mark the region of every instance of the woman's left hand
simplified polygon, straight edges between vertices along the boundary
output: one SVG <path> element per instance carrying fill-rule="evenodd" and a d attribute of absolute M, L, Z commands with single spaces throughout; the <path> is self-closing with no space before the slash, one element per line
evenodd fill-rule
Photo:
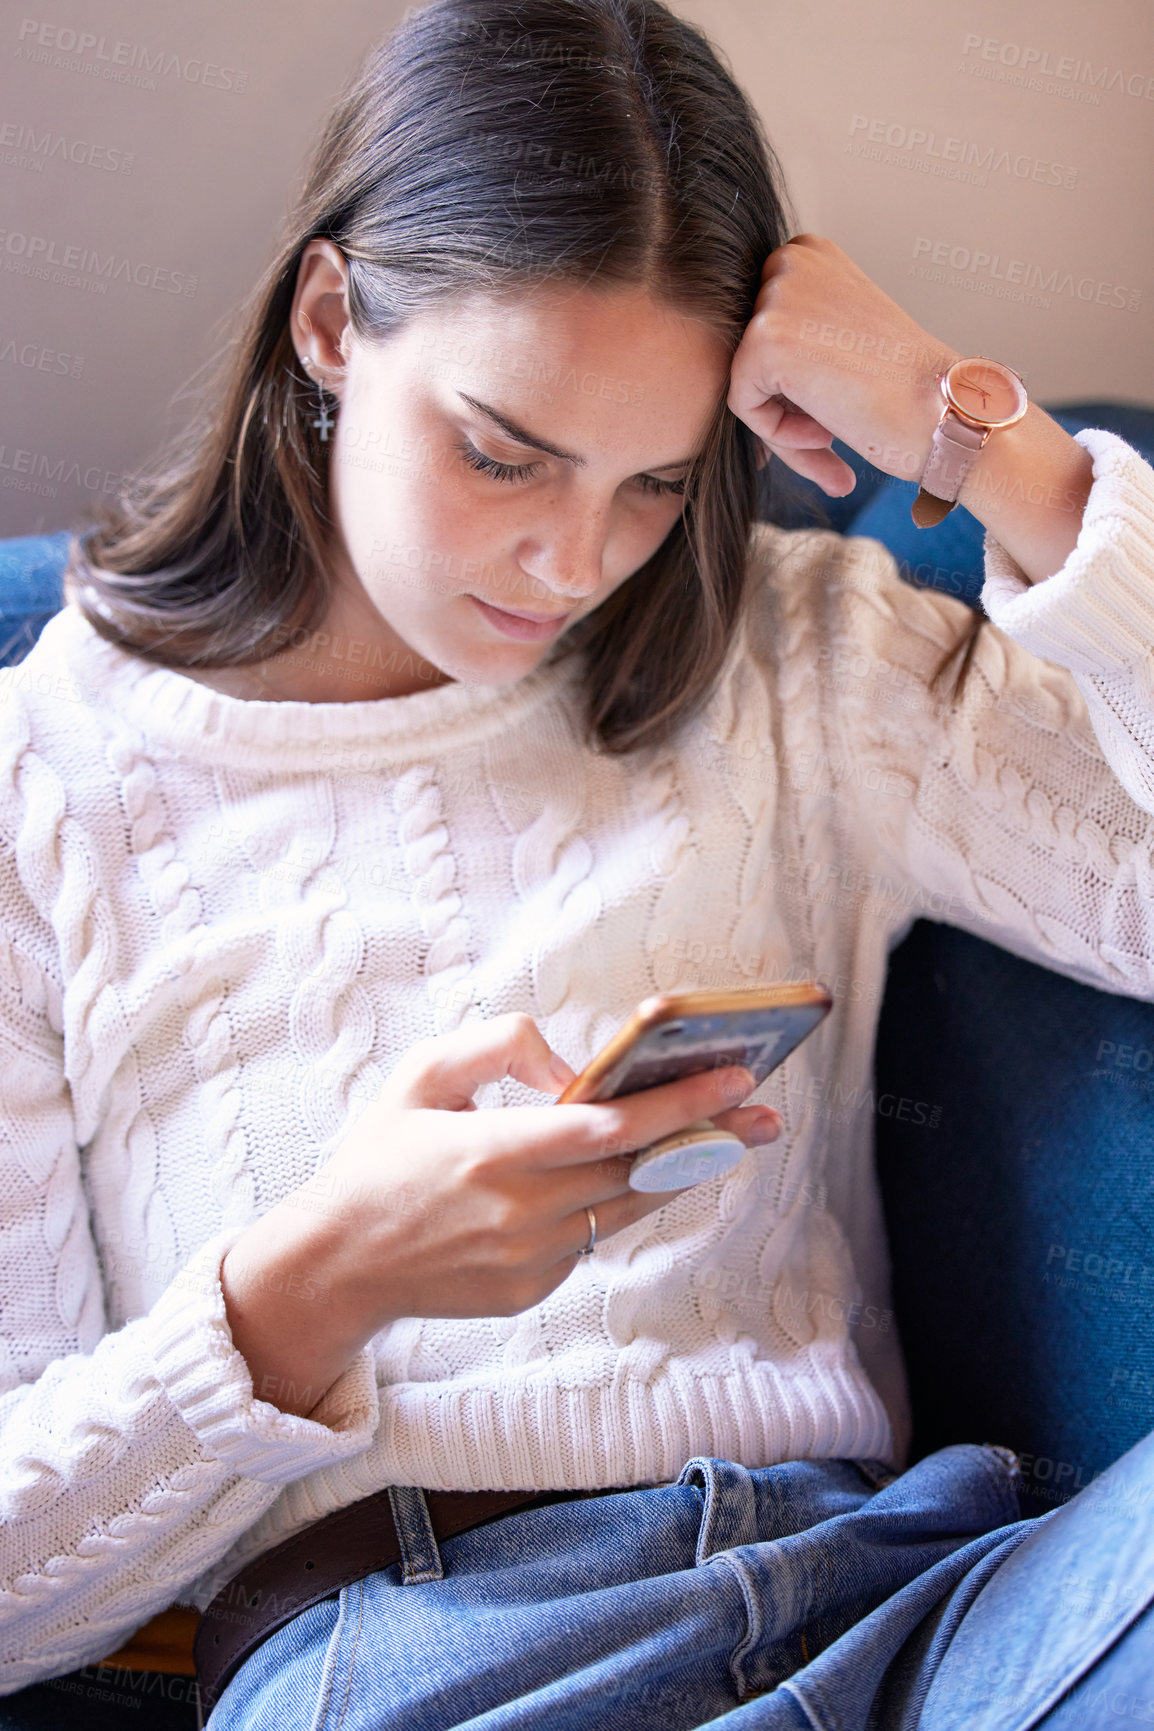
<path fill-rule="evenodd" d="M 766 259 L 754 312 L 732 361 L 728 407 L 756 433 L 769 460 L 770 452 L 832 496 L 845 496 L 857 483 L 853 469 L 828 448 L 835 436 L 883 472 L 905 480 L 920 480 L 944 404 L 937 378 L 961 353 L 931 336 L 860 270 L 832 240 L 802 233 L 774 250 Z"/>

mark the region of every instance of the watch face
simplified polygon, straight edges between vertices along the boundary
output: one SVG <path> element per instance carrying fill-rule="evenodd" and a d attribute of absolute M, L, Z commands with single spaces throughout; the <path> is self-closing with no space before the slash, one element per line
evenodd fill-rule
<path fill-rule="evenodd" d="M 958 361 L 948 370 L 945 380 L 946 397 L 954 407 L 984 425 L 1012 423 L 1022 417 L 1027 406 L 1026 393 L 1019 379 L 1007 367 L 980 357 Z"/>

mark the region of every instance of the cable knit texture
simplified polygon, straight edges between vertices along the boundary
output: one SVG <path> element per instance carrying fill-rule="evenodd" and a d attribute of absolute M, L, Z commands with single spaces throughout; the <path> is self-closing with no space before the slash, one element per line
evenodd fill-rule
<path fill-rule="evenodd" d="M 96 1660 L 171 1601 L 201 1604 L 249 1555 L 388 1482 L 437 1488 L 582 1487 L 673 1479 L 691 1455 L 731 1457 L 751 1466 L 800 1457 L 903 1456 L 907 1418 L 872 1157 L 874 1034 L 889 952 L 920 913 L 948 921 L 1068 976 L 1136 999 L 1154 994 L 1154 470 L 1112 433 L 1080 432 L 1095 466 L 1079 543 L 1061 570 L 1037 585 L 987 536 L 984 628 L 964 699 L 954 707 L 928 690 L 928 677 L 969 616 L 958 600 L 903 584 L 880 542 L 816 531 L 755 530 L 751 602 L 710 703 L 668 746 L 613 760 L 581 744 L 579 668 L 541 666 L 511 687 L 446 685 L 399 699 L 328 704 L 244 702 L 120 652 L 66 607 L 21 665 L 0 672 L 0 1026 L 4 1150 L 0 1176 L 0 1693 Z M 219 1262 L 244 1227 L 323 1165 L 411 1043 L 476 1018 L 523 1010 L 579 1069 L 645 995 L 668 988 L 819 979 L 836 1000 L 829 1018 L 756 1093 L 785 1117 L 782 1139 L 599 1245 L 546 1301 L 511 1319 L 404 1320 L 378 1335 L 305 1419 L 259 1400 L 226 1326 Z M 479 1091 L 479 1108 L 541 1103 L 543 1097 L 509 1079 Z"/>

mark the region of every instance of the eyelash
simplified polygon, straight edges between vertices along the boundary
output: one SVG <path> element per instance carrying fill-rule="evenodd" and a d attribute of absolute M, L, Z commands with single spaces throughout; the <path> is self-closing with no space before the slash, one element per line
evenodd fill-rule
<path fill-rule="evenodd" d="M 540 466 L 536 463 L 513 465 L 505 464 L 487 456 L 466 440 L 455 446 L 470 467 L 499 481 L 518 482 L 529 479 Z M 680 495 L 684 493 L 685 481 L 665 482 L 643 475 L 636 478 L 638 486 L 655 496 Z"/>

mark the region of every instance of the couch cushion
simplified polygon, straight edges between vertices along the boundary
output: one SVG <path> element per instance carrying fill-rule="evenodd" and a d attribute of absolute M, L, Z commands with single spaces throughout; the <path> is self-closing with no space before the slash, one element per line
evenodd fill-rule
<path fill-rule="evenodd" d="M 1023 1452 L 1023 1513 L 1042 1513 L 1074 1494 L 1154 1427 L 1154 1004 L 1104 992 L 1048 970 L 950 926 L 919 919 L 891 956 L 875 1051 L 877 1158 L 894 1268 L 894 1305 L 912 1390 L 915 1458 L 954 1442 L 994 1442 Z M 899 1110 L 902 1100 L 941 1109 L 935 1129 L 933 1111 Z"/>

